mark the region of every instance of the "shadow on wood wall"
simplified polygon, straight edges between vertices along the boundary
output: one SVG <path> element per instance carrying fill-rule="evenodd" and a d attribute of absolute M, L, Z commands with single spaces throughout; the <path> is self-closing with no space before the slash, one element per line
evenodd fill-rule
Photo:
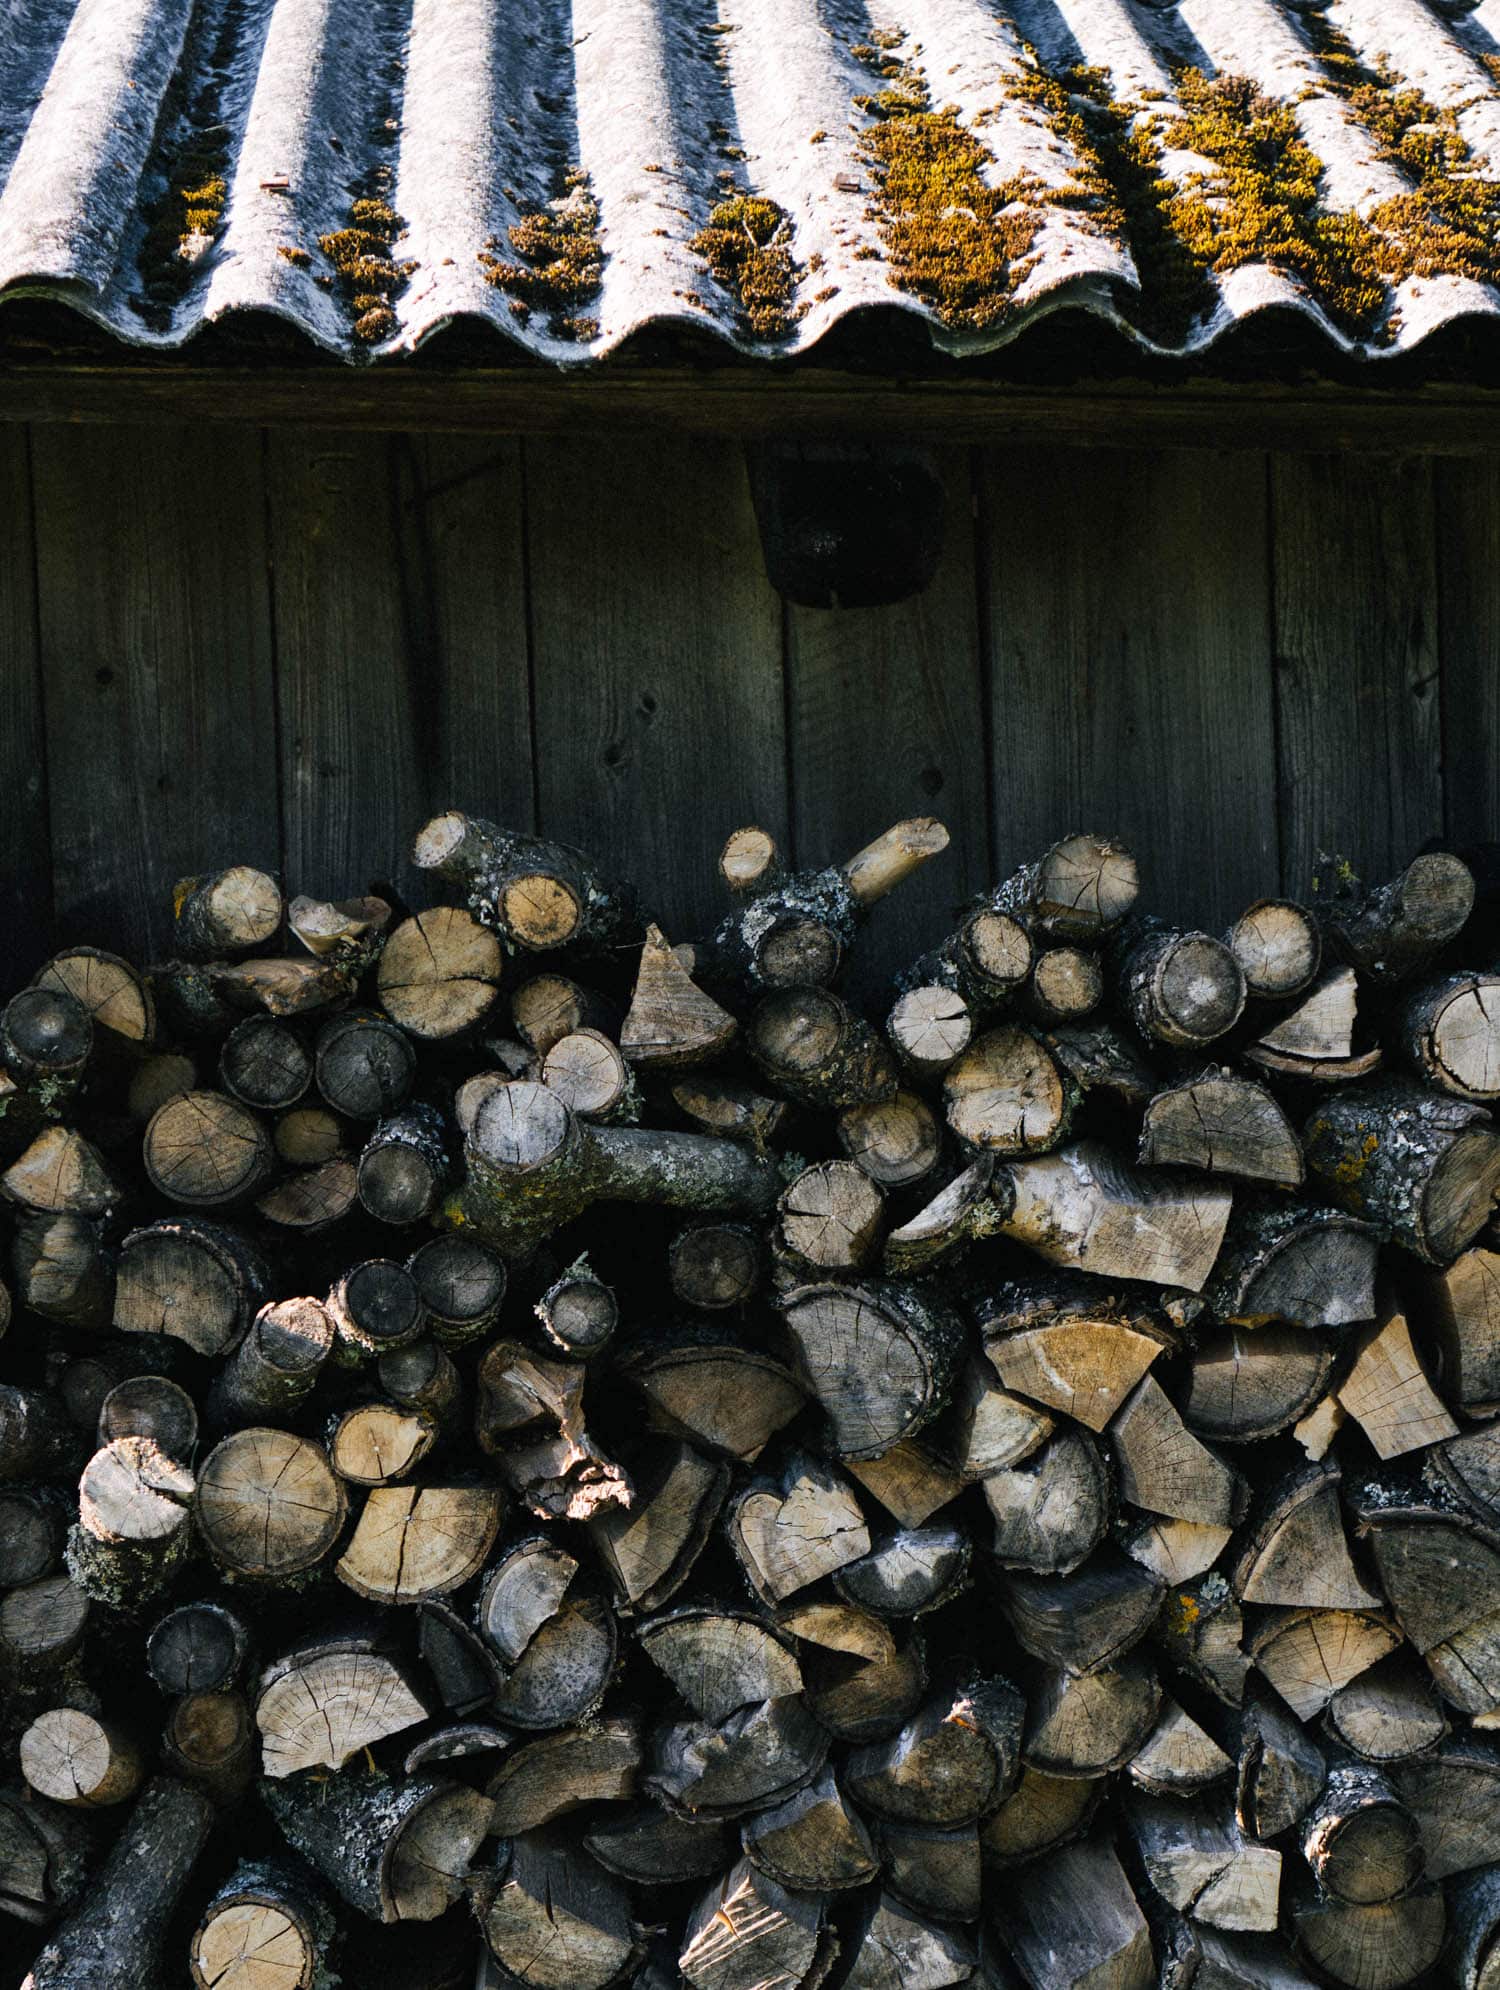
<path fill-rule="evenodd" d="M 719 908 L 713 862 L 727 830 L 756 819 L 807 862 L 845 855 L 897 815 L 933 811 L 951 826 L 954 848 L 915 890 L 884 907 L 861 963 L 867 985 L 939 932 L 960 900 L 1071 827 L 1117 828 L 1141 856 L 1146 896 L 1221 928 L 1252 897 L 1304 887 L 1317 848 L 1341 848 L 1369 875 L 1401 863 L 1428 836 L 1500 836 L 1500 465 L 1194 452 L 952 451 L 946 557 L 929 592 L 895 609 L 831 613 L 784 608 L 765 580 L 739 447 L 676 437 L 590 441 L 44 427 L 0 432 L 0 897 L 10 984 L 26 975 L 54 935 L 147 952 L 164 944 L 174 879 L 236 858 L 283 870 L 291 888 L 342 896 L 380 878 L 417 893 L 404 851 L 423 814 L 454 803 L 594 847 L 641 878 L 674 938 L 702 930 Z"/>

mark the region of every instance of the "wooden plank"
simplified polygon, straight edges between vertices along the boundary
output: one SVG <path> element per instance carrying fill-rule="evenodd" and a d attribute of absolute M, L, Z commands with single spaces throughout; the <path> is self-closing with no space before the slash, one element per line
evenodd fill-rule
<path fill-rule="evenodd" d="M 1336 457 L 1277 460 L 1272 473 L 1277 677 L 1285 882 L 1288 890 L 1305 890 L 1318 851 L 1342 852 L 1364 877 L 1381 878 L 1408 861 L 1424 840 L 1444 830 L 1432 466 L 1417 461 L 1391 462 L 1377 471 Z"/>
<path fill-rule="evenodd" d="M 1277 858 L 1264 463 L 1257 457 L 1154 453 L 1090 456 L 1053 450 L 988 454 L 981 519 L 986 561 L 997 857 L 1002 874 L 1074 829 L 1118 831 L 1142 863 L 1142 904 L 1218 931 L 1250 900 L 1276 887 Z"/>
<path fill-rule="evenodd" d="M 540 828 L 634 871 L 643 895 L 675 940 L 707 930 L 724 908 L 714 865 L 724 838 L 735 826 L 756 821 L 784 839 L 787 813 L 780 606 L 765 577 L 742 456 L 736 447 L 667 435 L 606 452 L 593 443 L 526 444 Z"/>
<path fill-rule="evenodd" d="M 850 992 L 878 1008 L 894 971 L 951 930 L 955 908 L 990 882 L 987 776 L 974 562 L 973 501 L 968 453 L 951 451 L 942 458 L 947 499 L 944 555 L 936 577 L 924 593 L 892 608 L 833 611 L 789 609 L 787 665 L 795 844 L 799 863 L 840 862 L 902 815 L 936 814 L 951 831 L 951 848 L 874 912 L 855 957 Z"/>
<path fill-rule="evenodd" d="M 940 377 L 849 375 L 817 361 L 680 367 L 611 360 L 607 366 L 565 372 L 534 366 L 448 368 L 423 355 L 422 363 L 353 368 L 321 357 L 303 366 L 244 367 L 141 356 L 86 363 L 46 359 L 0 364 L 0 421 L 200 424 L 305 427 L 311 409 L 325 428 L 536 434 L 676 432 L 724 436 L 808 433 L 1067 447 L 1330 451 L 1470 457 L 1500 453 L 1500 391 L 1459 383 L 1403 389 L 1336 382 L 1246 383 L 1197 379 L 1094 379 L 1059 388 L 948 372 Z"/>
<path fill-rule="evenodd" d="M 34 577 L 34 529 L 27 431 L 17 428 L 0 432 L 0 507 L 10 526 L 0 542 L 0 853 L 0 930 L 6 935 L 4 968 L 0 970 L 0 995 L 9 995 L 45 959 L 52 916 L 52 891 L 41 678 L 39 666 Z"/>
<path fill-rule="evenodd" d="M 201 432 L 67 429 L 39 437 L 34 459 L 40 624 L 59 936 L 147 954 L 166 947 L 171 923 L 170 891 L 177 878 L 237 860 L 279 869 L 280 848 L 261 449 L 256 436 L 224 435 L 207 449 Z"/>
<path fill-rule="evenodd" d="M 1500 839 L 1500 563 L 1494 554 L 1500 529 L 1500 463 L 1444 464 L 1437 469 L 1439 620 L 1442 684 L 1444 791 L 1448 834 L 1458 845 Z"/>

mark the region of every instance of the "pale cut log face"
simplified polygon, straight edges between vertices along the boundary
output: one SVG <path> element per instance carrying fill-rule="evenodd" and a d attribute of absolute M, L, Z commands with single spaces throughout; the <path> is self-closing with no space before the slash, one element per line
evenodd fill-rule
<path fill-rule="evenodd" d="M 261 1733 L 264 1774 L 282 1778 L 312 1767 L 338 1771 L 354 1753 L 426 1719 L 427 1710 L 392 1663 L 378 1655 L 354 1651 L 332 1653 L 292 1667 L 263 1688 L 255 1716 Z"/>

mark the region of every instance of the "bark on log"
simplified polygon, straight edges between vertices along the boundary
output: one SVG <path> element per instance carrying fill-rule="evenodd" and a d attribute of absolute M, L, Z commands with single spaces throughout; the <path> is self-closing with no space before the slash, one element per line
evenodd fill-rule
<path fill-rule="evenodd" d="M 1380 1237 L 1375 1226 L 1310 1202 L 1265 1199 L 1246 1195 L 1238 1200 L 1210 1279 L 1202 1290 L 1210 1308 L 1224 1322 L 1252 1327 L 1278 1321 L 1301 1327 L 1335 1327 L 1373 1318 L 1375 1311 L 1375 1272 Z"/>
<path fill-rule="evenodd" d="M 1102 1143 L 1081 1141 L 1052 1154 L 1009 1164 L 1016 1200 L 1002 1231 L 1052 1263 L 1084 1270 L 1109 1278 L 1130 1278 L 1200 1292 L 1214 1265 L 1231 1211 L 1232 1193 L 1207 1181 L 1150 1176 L 1123 1166 Z"/>
<path fill-rule="evenodd" d="M 81 1002 L 62 988 L 39 986 L 20 991 L 0 1010 L 0 1062 L 18 1083 L 44 1087 L 53 1100 L 68 1096 L 80 1080 L 94 1047 L 93 1017 Z"/>
<path fill-rule="evenodd" d="M 462 892 L 472 915 L 516 949 L 541 952 L 565 946 L 599 951 L 628 942 L 637 930 L 635 898 L 629 887 L 605 878 L 583 853 L 563 845 L 509 832 L 483 819 L 454 811 L 432 818 L 416 837 L 412 857 L 418 868 L 431 871 Z"/>
<path fill-rule="evenodd" d="M 201 1090 L 173 1099 L 159 1109 L 146 1129 L 142 1158 L 152 1186 L 169 1201 L 191 1208 L 221 1207 L 250 1200 L 266 1183 L 273 1167 L 271 1142 L 263 1124 L 242 1106 L 220 1094 Z"/>
<path fill-rule="evenodd" d="M 583 1397 L 587 1373 L 583 1364 L 537 1356 L 519 1342 L 503 1340 L 492 1343 L 478 1369 L 475 1432 L 481 1448 L 496 1459 L 508 1484 L 533 1512 L 544 1519 L 588 1520 L 609 1507 L 630 1504 L 631 1484 L 623 1469 L 597 1448 L 584 1423 Z"/>
<path fill-rule="evenodd" d="M 1437 950 L 1458 934 L 1474 907 L 1475 877 L 1459 858 L 1443 851 L 1419 855 L 1407 869 L 1383 885 L 1364 889 L 1345 860 L 1321 857 L 1314 887 L 1325 934 L 1332 948 L 1371 981 L 1395 983 L 1415 973 Z"/>
<path fill-rule="evenodd" d="M 79 1487 L 79 1520 L 68 1536 L 67 1561 L 70 1576 L 87 1594 L 128 1614 L 138 1612 L 173 1576 L 188 1558 L 193 1541 L 189 1507 L 195 1484 L 192 1472 L 165 1455 L 150 1438 L 121 1438 L 98 1450 L 85 1468 Z"/>
<path fill-rule="evenodd" d="M 827 1161 L 805 1169 L 784 1190 L 777 1205 L 776 1242 L 780 1250 L 799 1265 L 815 1272 L 852 1272 L 867 1266 L 876 1253 L 884 1221 L 884 1200 L 878 1187 L 854 1161 Z"/>
<path fill-rule="evenodd" d="M 294 1412 L 310 1393 L 335 1343 L 335 1322 L 325 1305 L 311 1297 L 278 1301 L 260 1309 L 229 1361 L 222 1367 L 211 1384 L 205 1406 L 205 1420 L 210 1428 L 221 1430 L 240 1428 Z"/>
<path fill-rule="evenodd" d="M 559 973 L 545 973 L 532 976 L 511 993 L 511 1016 L 515 1032 L 536 1057 L 543 1057 L 562 1038 L 581 1029 L 594 1029 L 613 1039 L 618 1039 L 619 1013 L 602 996 Z"/>
<path fill-rule="evenodd" d="M 746 1042 L 752 1059 L 773 1085 L 794 1102 L 817 1108 L 838 1108 L 877 1103 L 895 1097 L 900 1079 L 891 1052 L 867 1022 L 828 989 L 798 986 L 766 995 L 751 1016 Z"/>
<path fill-rule="evenodd" d="M 981 1017 L 1002 1007 L 1026 983 L 1036 954 L 1024 915 L 982 904 L 968 914 L 940 946 L 914 963 L 899 979 L 909 995 L 924 990 L 943 991 L 960 1003 L 963 1011 Z"/>
<path fill-rule="evenodd" d="M 776 1432 L 792 1421 L 806 1405 L 808 1395 L 783 1363 L 705 1330 L 701 1333 L 687 1332 L 637 1347 L 620 1361 L 618 1371 L 645 1396 L 650 1428 L 699 1444 L 744 1463 L 753 1463 Z"/>
<path fill-rule="evenodd" d="M 236 866 L 204 876 L 181 880 L 173 889 L 176 946 L 188 955 L 208 959 L 254 951 L 273 940 L 283 920 L 282 895 L 273 877 L 249 866 Z"/>
<path fill-rule="evenodd" d="M 1061 1412 L 1100 1433 L 1155 1361 L 1175 1345 L 1162 1316 L 1133 1292 L 1113 1290 L 1096 1278 L 1056 1277 L 1003 1283 L 981 1298 L 973 1309 L 988 1359 L 1006 1389 Z"/>
<path fill-rule="evenodd" d="M 1143 1036 L 1177 1050 L 1200 1050 L 1231 1030 L 1243 1012 L 1246 996 L 1245 977 L 1235 956 L 1223 944 L 1204 933 L 1175 930 L 1158 921 L 1142 919 L 1128 927 L 1118 943 L 1116 972 L 1122 1005 Z"/>
<path fill-rule="evenodd" d="M 1340 1899 L 1360 1906 L 1389 1902 L 1405 1894 L 1422 1873 L 1423 1859 L 1416 1825 L 1380 1772 L 1369 1765 L 1335 1767 L 1303 1823 L 1302 1852 L 1322 1888 Z"/>
<path fill-rule="evenodd" d="M 1349 1990 L 1391 1990 L 1416 1980 L 1438 1961 L 1447 1929 L 1444 1896 L 1437 1886 L 1422 1886 L 1395 1902 L 1354 1906 L 1331 1896 L 1307 1896 L 1293 1904 L 1291 1912 L 1297 1941 L 1312 1962 Z"/>
<path fill-rule="evenodd" d="M 337 1776 L 321 1784 L 302 1778 L 261 1781 L 260 1795 L 288 1842 L 321 1873 L 342 1899 L 372 1921 L 435 1920 L 462 1894 L 465 1876 L 489 1825 L 490 1805 L 480 1793 L 436 1775 L 394 1777 Z"/>
<path fill-rule="evenodd" d="M 1139 1158 L 1143 1165 L 1184 1167 L 1285 1188 L 1301 1187 L 1304 1171 L 1300 1143 L 1280 1106 L 1264 1087 L 1221 1069 L 1155 1095 L 1143 1120 Z"/>
<path fill-rule="evenodd" d="M 476 1241 L 460 1236 L 443 1236 L 421 1246 L 408 1261 L 407 1268 L 414 1280 L 424 1315 L 426 1329 L 443 1348 L 453 1350 L 485 1337 L 498 1318 L 508 1284 L 505 1262 Z"/>
<path fill-rule="evenodd" d="M 1500 1138 L 1485 1111 L 1467 1102 L 1422 1092 L 1414 1086 L 1387 1082 L 1343 1093 L 1324 1102 L 1309 1119 L 1303 1137 L 1308 1165 L 1326 1195 L 1346 1210 L 1386 1227 L 1396 1241 L 1428 1263 L 1446 1263 L 1472 1242 L 1487 1220 L 1500 1189 Z"/>
<path fill-rule="evenodd" d="M 242 1862 L 212 1897 L 193 1936 L 188 1958 L 196 1990 L 314 1990 L 325 1973 L 335 1935 L 335 1921 L 330 1907 L 305 1867 L 280 1859 L 264 1862 Z"/>
<path fill-rule="evenodd" d="M 113 1308 L 114 1270 L 105 1252 L 100 1224 L 88 1218 L 68 1213 L 25 1212 L 15 1220 L 12 1255 L 17 1300 L 32 1311 L 68 1327 L 95 1329 L 108 1325 Z"/>
<path fill-rule="evenodd" d="M 754 1295 L 762 1276 L 762 1251 L 759 1238 L 749 1225 L 730 1223 L 691 1225 L 675 1238 L 669 1252 L 668 1274 L 674 1296 L 686 1306 L 716 1311 L 743 1304 Z"/>
<path fill-rule="evenodd" d="M 378 1122 L 365 1145 L 357 1167 L 358 1196 L 366 1211 L 378 1220 L 396 1227 L 420 1222 L 435 1211 L 452 1170 L 449 1127 L 443 1114 L 434 1105 L 418 1103 Z"/>
<path fill-rule="evenodd" d="M 1500 1098 L 1500 976 L 1460 972 L 1417 988 L 1406 998 L 1399 1021 L 1400 1045 L 1406 1060 L 1420 1078 L 1446 1092 L 1478 1103 Z"/>
<path fill-rule="evenodd" d="M 844 1776 L 852 1800 L 879 1819 L 952 1830 L 975 1822 L 998 1806 L 1013 1788 L 1018 1778 L 1025 1701 L 1006 1679 L 974 1677 L 952 1694 L 933 1699 L 890 1740 L 868 1744 L 849 1755 Z"/>
<path fill-rule="evenodd" d="M 894 1280 L 875 1280 L 859 1285 L 806 1287 L 787 1298 L 780 1309 L 796 1344 L 809 1386 L 829 1417 L 838 1454 L 852 1458 L 876 1456 L 929 1423 L 946 1403 L 962 1348 L 962 1330 L 953 1313 L 915 1285 Z"/>
<path fill-rule="evenodd" d="M 843 1891 L 864 1885 L 880 1872 L 880 1855 L 862 1818 L 846 1802 L 831 1770 L 825 1769 L 817 1779 L 785 1802 L 748 1817 L 741 1826 L 741 1841 L 745 1856 L 758 1871 L 784 1887 L 815 1894 Z"/>
<path fill-rule="evenodd" d="M 352 1120 L 374 1121 L 397 1110 L 405 1102 L 413 1083 L 417 1059 L 408 1035 L 387 1018 L 365 1011 L 349 1011 L 324 1024 L 315 1044 L 315 1074 L 319 1092 L 331 1110 Z"/>
<path fill-rule="evenodd" d="M 204 1356 L 220 1357 L 237 1342 L 270 1293 L 270 1272 L 261 1254 L 240 1234 L 197 1217 L 166 1219 L 128 1233 L 120 1249 L 115 1282 L 113 1324 L 117 1331 L 171 1335 Z"/>

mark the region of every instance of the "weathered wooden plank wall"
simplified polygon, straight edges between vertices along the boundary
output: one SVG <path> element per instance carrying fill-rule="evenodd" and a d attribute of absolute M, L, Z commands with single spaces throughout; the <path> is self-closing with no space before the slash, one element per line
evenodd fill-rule
<path fill-rule="evenodd" d="M 1318 847 L 1345 848 L 1370 873 L 1400 863 L 1425 837 L 1500 838 L 1500 470 L 1488 462 L 1439 466 L 1239 453 L 1047 450 L 948 453 L 949 531 L 942 571 L 925 596 L 890 611 L 785 611 L 765 582 L 739 448 L 703 439 L 523 441 L 280 432 L 262 437 L 52 427 L 0 435 L 0 857 L 5 983 L 26 973 L 54 933 L 149 950 L 163 944 L 171 882 L 190 867 L 240 857 L 281 865 L 296 888 L 342 893 L 381 878 L 410 889 L 404 842 L 421 815 L 453 802 L 590 844 L 640 876 L 674 936 L 701 929 L 718 905 L 712 859 L 728 828 L 758 818 L 808 862 L 841 856 L 899 814 L 932 809 L 952 825 L 956 849 L 873 933 L 862 981 L 937 933 L 958 900 L 1071 826 L 1118 826 L 1142 856 L 1149 895 L 1216 926 L 1258 892 L 1301 888 Z"/>

